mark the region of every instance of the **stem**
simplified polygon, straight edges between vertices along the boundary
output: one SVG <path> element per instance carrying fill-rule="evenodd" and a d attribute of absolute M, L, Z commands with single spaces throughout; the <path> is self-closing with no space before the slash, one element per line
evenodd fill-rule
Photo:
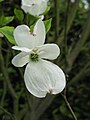
<path fill-rule="evenodd" d="M 73 85 L 77 83 L 81 80 L 84 80 L 87 75 L 90 71 L 89 64 L 90 66 L 90 63 L 88 61 L 86 65 L 85 63 L 85 66 L 79 71 L 77 75 L 75 75 L 75 76 L 69 83 L 68 81 L 67 87 Z"/>
<path fill-rule="evenodd" d="M 14 115 L 16 120 L 19 120 L 19 112 L 18 108 L 19 110 L 18 103 L 18 99 L 14 99 L 13 101 L 14 101 L 13 105 L 14 109 Z"/>
<path fill-rule="evenodd" d="M 69 1 L 69 0 L 67 2 L 66 14 L 65 17 L 65 24 L 64 29 L 65 27 L 64 34 L 64 44 L 65 56 L 66 58 L 67 50 L 67 28 L 68 24 L 67 26 L 68 18 L 69 6 L 70 6 Z"/>
<path fill-rule="evenodd" d="M 88 39 L 90 34 L 90 8 L 87 13 L 88 18 L 86 20 L 84 25 L 83 26 L 83 30 L 81 34 L 81 37 L 77 42 L 74 48 L 71 53 L 67 56 L 67 60 L 69 65 L 69 69 L 68 72 L 72 69 L 72 65 L 73 65 L 76 59 L 80 52 L 81 52 L 82 48 Z"/>
<path fill-rule="evenodd" d="M 3 106 L 4 105 L 4 101 L 7 91 L 7 87 L 5 82 L 4 80 L 3 92 L 3 93 L 0 104 Z"/>
<path fill-rule="evenodd" d="M 7 68 L 5 66 L 4 59 L 2 55 L 1 47 L 1 43 L 2 41 L 0 39 L 0 59 L 1 65 L 1 69 L 5 78 L 5 80 L 9 89 L 10 94 L 11 94 L 14 99 L 17 99 L 17 96 L 13 88 L 9 78 Z"/>
<path fill-rule="evenodd" d="M 56 25 L 55 30 L 55 37 L 56 41 L 59 35 L 59 24 L 60 20 L 59 13 L 60 10 L 59 5 L 59 0 L 55 0 L 55 27 Z"/>
<path fill-rule="evenodd" d="M 14 116 L 3 108 L 3 107 L 0 106 L 0 109 L 5 113 L 8 115 L 9 115 L 9 117 L 13 120 L 15 120 Z"/>
<path fill-rule="evenodd" d="M 40 105 L 38 107 L 36 111 L 36 116 L 37 116 L 35 120 L 39 120 L 41 115 L 45 112 L 45 111 L 51 104 L 55 97 L 55 96 L 46 95 L 48 96 L 43 100 L 42 101 Z"/>
<path fill-rule="evenodd" d="M 66 104 L 67 104 L 67 106 L 69 109 L 74 119 L 75 120 L 77 120 L 77 118 L 75 114 L 68 101 L 66 97 L 66 95 L 60 94 L 62 95 L 64 99 Z"/>
<path fill-rule="evenodd" d="M 77 8 L 78 10 L 79 2 L 81 1 L 77 0 L 76 1 L 73 5 L 70 6 L 72 7 L 69 7 L 69 13 L 68 11 L 69 15 L 68 13 L 67 26 L 67 32 L 65 33 L 68 33 L 71 27 L 76 14 Z M 64 30 L 65 32 L 64 28 L 61 33 L 58 37 L 57 43 L 58 45 L 62 45 L 64 38 Z"/>
<path fill-rule="evenodd" d="M 15 116 L 18 116 L 18 97 L 10 81 L 10 79 L 8 73 L 7 66 L 5 65 L 4 58 L 2 54 L 2 46 L 1 48 L 2 42 L 0 38 L 0 55 L 1 69 L 5 79 L 5 81 L 7 85 L 9 92 L 11 95 L 14 102 L 14 112 Z M 16 118 L 15 117 L 15 119 L 16 119 Z"/>

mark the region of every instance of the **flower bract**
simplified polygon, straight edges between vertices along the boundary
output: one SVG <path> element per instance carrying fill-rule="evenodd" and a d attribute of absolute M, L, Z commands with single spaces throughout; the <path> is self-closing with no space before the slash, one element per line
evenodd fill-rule
<path fill-rule="evenodd" d="M 72 3 L 76 2 L 74 1 L 76 0 L 71 0 Z"/>
<path fill-rule="evenodd" d="M 47 61 L 56 59 L 59 55 L 60 54 L 60 50 L 58 46 L 55 44 L 44 44 L 45 40 L 46 33 L 44 24 L 42 20 L 40 18 L 36 23 L 34 27 L 33 33 L 31 33 L 29 27 L 25 25 L 21 25 L 16 27 L 14 31 L 14 37 L 17 44 L 17 46 L 15 46 L 11 47 L 15 50 L 17 50 L 21 51 L 20 53 L 15 56 L 12 60 L 12 64 L 17 67 L 24 67 L 22 66 L 26 65 L 25 73 L 24 74 L 24 78 L 25 84 L 29 92 L 35 96 L 40 98 L 45 97 L 47 93 L 53 94 L 57 94 L 61 92 L 65 87 L 66 83 L 65 75 L 63 71 L 56 65 L 51 62 Z"/>
<path fill-rule="evenodd" d="M 22 0 L 22 4 L 21 8 L 26 12 L 24 13 L 29 13 L 35 16 L 38 16 L 44 12 L 45 12 L 45 11 L 47 7 L 48 0 Z"/>

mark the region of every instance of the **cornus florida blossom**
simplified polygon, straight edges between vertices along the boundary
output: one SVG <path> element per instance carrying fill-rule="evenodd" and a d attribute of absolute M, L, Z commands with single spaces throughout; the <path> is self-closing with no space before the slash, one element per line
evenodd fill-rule
<path fill-rule="evenodd" d="M 14 66 L 18 67 L 22 67 L 27 64 L 24 75 L 25 84 L 29 92 L 35 96 L 40 98 L 45 97 L 47 93 L 53 94 L 57 94 L 61 92 L 64 88 L 66 83 L 65 76 L 62 70 L 56 65 L 44 59 L 47 59 L 52 60 L 57 58 L 60 53 L 60 51 L 59 47 L 55 44 L 44 44 L 45 40 L 45 34 L 46 36 L 45 27 L 43 21 L 40 19 L 39 19 L 36 24 L 34 28 L 33 33 L 31 33 L 29 27 L 25 25 L 21 25 L 17 27 L 16 28 L 14 32 L 14 37 L 17 44 L 17 46 L 13 46 L 12 48 L 16 50 L 20 50 L 21 52 L 13 58 L 12 63 Z"/>
<path fill-rule="evenodd" d="M 21 8 L 26 12 L 24 13 L 29 13 L 35 16 L 38 16 L 44 12 L 45 12 L 46 8 L 47 8 L 47 4 L 48 0 L 22 0 L 22 4 Z"/>
<path fill-rule="evenodd" d="M 71 0 L 72 3 L 76 2 L 74 1 L 76 0 Z"/>

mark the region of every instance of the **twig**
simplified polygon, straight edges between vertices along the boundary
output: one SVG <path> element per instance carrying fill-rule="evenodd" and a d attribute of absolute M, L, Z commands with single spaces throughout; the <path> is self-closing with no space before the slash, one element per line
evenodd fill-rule
<path fill-rule="evenodd" d="M 68 33 L 71 27 L 76 14 L 77 8 L 78 10 L 79 0 L 75 0 L 77 1 L 72 5 L 73 6 L 69 8 L 69 13 L 68 11 L 69 15 L 68 13 L 67 27 L 67 33 Z M 57 42 L 57 44 L 61 46 L 63 42 L 64 38 L 64 30 L 65 32 L 64 28 L 61 33 L 58 37 Z"/>
<path fill-rule="evenodd" d="M 1 46 L 1 42 L 2 42 L 0 38 L 0 56 L 1 68 L 4 76 L 9 89 L 9 91 L 14 99 L 17 99 L 17 96 L 12 86 L 8 75 L 7 68 L 5 67 L 4 60 L 2 55 Z"/>
<path fill-rule="evenodd" d="M 59 15 L 60 11 L 59 4 L 59 0 L 55 0 L 55 6 L 54 4 L 55 8 L 55 37 L 56 41 L 59 35 L 59 25 L 60 19 Z M 54 40 L 54 42 L 55 42 L 55 41 Z"/>
<path fill-rule="evenodd" d="M 66 95 L 66 88 L 65 90 L 65 94 L 61 94 L 64 99 L 66 104 L 70 111 L 74 119 L 75 120 L 77 120 L 77 118 L 75 114 L 68 101 Z"/>
<path fill-rule="evenodd" d="M 18 108 L 17 105 L 19 105 L 15 103 L 18 103 L 18 97 L 10 81 L 10 79 L 8 73 L 7 66 L 5 66 L 4 59 L 2 53 L 2 45 L 1 47 L 2 43 L 1 38 L 0 41 L 0 55 L 1 69 L 5 79 L 5 81 L 7 85 L 9 92 L 11 95 L 14 101 L 14 113 L 16 117 L 18 112 Z M 16 119 L 16 118 L 15 117 L 15 119 Z"/>
<path fill-rule="evenodd" d="M 72 52 L 67 56 L 67 60 L 69 65 L 69 70 L 67 71 L 70 71 L 72 67 L 72 66 L 80 52 L 81 52 L 82 48 L 87 40 L 88 40 L 88 38 L 90 34 L 90 11 L 89 9 L 87 13 L 88 17 L 87 20 L 86 20 L 84 25 L 83 26 L 83 30 L 81 36 L 81 37 L 76 44 Z"/>
<path fill-rule="evenodd" d="M 9 115 L 9 117 L 13 120 L 15 120 L 14 116 L 2 107 L 0 105 L 0 109 L 5 113 L 8 115 Z"/>
<path fill-rule="evenodd" d="M 68 82 L 67 87 L 75 84 L 79 82 L 78 81 L 85 79 L 85 78 L 87 75 L 87 73 L 90 73 L 90 69 L 89 65 L 90 65 L 89 61 L 86 65 L 85 63 L 85 66 L 79 71 L 77 75 L 75 75 L 75 77 L 71 79 L 72 80 Z M 88 67 L 89 67 L 89 68 L 88 68 Z"/>
<path fill-rule="evenodd" d="M 0 103 L 3 107 L 4 100 L 6 95 L 7 89 L 7 87 L 5 82 L 4 80 L 3 92 L 3 93 Z"/>
<path fill-rule="evenodd" d="M 67 3 L 66 13 L 65 18 L 65 24 L 64 28 L 65 26 L 64 33 L 64 44 L 65 56 L 66 58 L 67 52 L 67 30 L 68 24 L 67 26 L 68 20 L 68 16 L 70 4 L 70 1 L 68 0 Z"/>

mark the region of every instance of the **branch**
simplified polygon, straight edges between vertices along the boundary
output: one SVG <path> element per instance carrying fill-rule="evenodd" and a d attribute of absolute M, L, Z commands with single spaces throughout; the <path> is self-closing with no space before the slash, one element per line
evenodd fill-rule
<path fill-rule="evenodd" d="M 59 15 L 60 17 L 59 12 L 60 12 L 59 5 L 59 0 L 54 0 L 55 5 L 54 3 L 54 5 L 55 9 L 54 7 L 55 11 L 55 38 L 56 40 L 59 34 L 59 27 L 60 23 L 59 25 L 60 19 Z"/>
<path fill-rule="evenodd" d="M 68 71 L 70 71 L 72 66 L 74 62 L 78 56 L 83 46 L 88 38 L 90 34 L 90 9 L 88 12 L 88 17 L 86 22 L 84 23 L 86 23 L 83 27 L 83 32 L 82 32 L 80 40 L 78 40 L 78 41 L 75 46 L 75 47 L 71 53 L 71 55 L 70 53 L 67 57 L 67 59 L 69 66 L 70 70 Z"/>
<path fill-rule="evenodd" d="M 52 96 L 48 95 L 41 103 L 37 109 L 35 115 L 36 115 L 36 119 L 34 120 L 39 120 L 40 117 L 51 104 L 55 97 L 56 96 Z"/>
<path fill-rule="evenodd" d="M 1 47 L 1 43 L 2 41 L 0 39 L 0 59 L 1 65 L 1 69 L 5 78 L 5 80 L 9 89 L 10 94 L 11 94 L 14 99 L 17 99 L 17 96 L 13 88 L 9 78 L 7 68 L 5 67 L 4 60 L 2 54 Z"/>
<path fill-rule="evenodd" d="M 10 120 L 16 120 L 14 116 L 3 108 L 3 107 L 0 106 L 0 109 L 12 119 Z"/>
<path fill-rule="evenodd" d="M 66 33 L 68 33 L 71 27 L 76 14 L 79 4 L 80 1 L 78 0 L 76 0 L 74 4 L 71 4 L 71 7 L 69 7 L 69 11 L 67 17 L 67 28 Z M 60 45 L 61 45 L 62 41 L 63 43 L 64 37 L 64 32 L 65 34 L 64 30 L 65 32 L 64 28 L 61 34 L 60 34 L 57 40 L 57 44 Z"/>
<path fill-rule="evenodd" d="M 87 73 L 90 73 L 90 68 L 88 68 L 90 64 L 90 63 L 87 63 L 80 71 L 72 80 L 68 82 L 67 86 L 69 86 L 76 83 L 80 80 L 82 80 L 86 77 Z"/>
<path fill-rule="evenodd" d="M 0 102 L 1 106 L 3 106 L 5 97 L 6 96 L 7 88 L 5 81 L 4 80 L 3 90 L 3 94 Z"/>
<path fill-rule="evenodd" d="M 14 90 L 10 81 L 10 79 L 8 73 L 7 67 L 5 66 L 4 59 L 3 57 L 1 47 L 2 49 L 1 45 L 2 41 L 0 39 L 0 55 L 1 69 L 2 70 L 5 80 L 5 81 L 7 85 L 9 92 L 11 95 L 14 101 L 14 112 L 15 116 L 19 117 L 18 116 L 18 97 Z M 16 118 L 15 117 L 15 119 L 16 119 Z"/>
<path fill-rule="evenodd" d="M 70 105 L 65 95 L 62 95 L 67 105 L 67 106 L 69 109 L 74 119 L 75 120 L 77 120 L 77 118 L 75 114 Z"/>

